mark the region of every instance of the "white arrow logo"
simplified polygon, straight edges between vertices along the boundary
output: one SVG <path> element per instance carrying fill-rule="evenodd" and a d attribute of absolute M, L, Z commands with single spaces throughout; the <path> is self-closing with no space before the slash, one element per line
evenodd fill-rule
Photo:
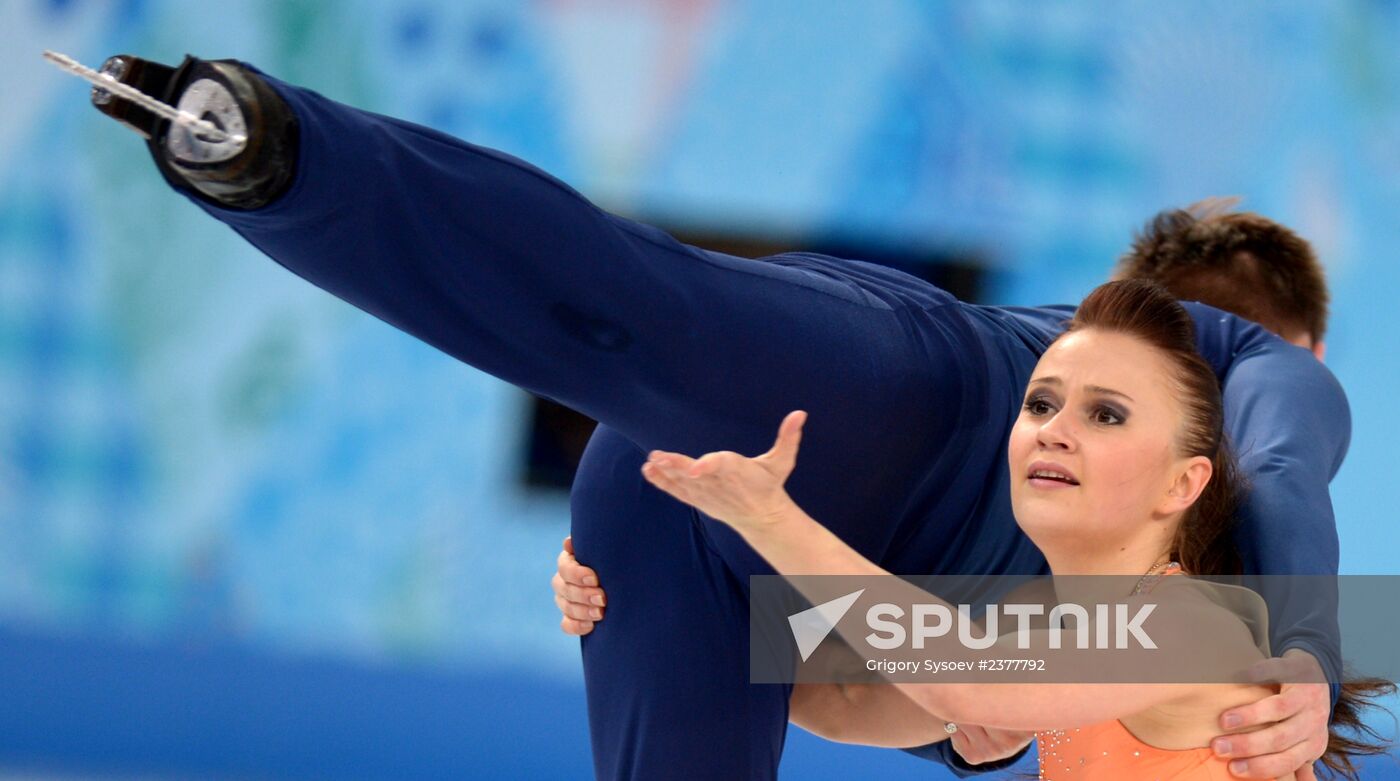
<path fill-rule="evenodd" d="M 810 656 L 861 595 L 864 589 L 855 592 L 789 616 L 789 622 L 803 662 L 807 661 Z"/>

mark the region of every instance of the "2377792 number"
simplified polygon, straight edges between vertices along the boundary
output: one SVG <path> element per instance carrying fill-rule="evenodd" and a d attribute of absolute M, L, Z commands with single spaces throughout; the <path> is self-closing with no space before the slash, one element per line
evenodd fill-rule
<path fill-rule="evenodd" d="M 1046 668 L 1044 659 L 991 659 L 986 661 L 988 665 L 984 668 L 979 665 L 979 669 L 990 671 L 1028 671 L 1043 672 Z"/>

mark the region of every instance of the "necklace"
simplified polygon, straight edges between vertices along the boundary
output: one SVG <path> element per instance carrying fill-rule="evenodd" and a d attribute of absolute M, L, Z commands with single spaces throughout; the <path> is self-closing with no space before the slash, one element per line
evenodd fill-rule
<path fill-rule="evenodd" d="M 1154 564 L 1139 580 L 1129 596 L 1140 594 L 1144 586 L 1153 575 L 1158 572 L 1159 568 L 1164 572 L 1173 568 L 1180 566 L 1178 562 L 1168 560 L 1164 560 Z"/>

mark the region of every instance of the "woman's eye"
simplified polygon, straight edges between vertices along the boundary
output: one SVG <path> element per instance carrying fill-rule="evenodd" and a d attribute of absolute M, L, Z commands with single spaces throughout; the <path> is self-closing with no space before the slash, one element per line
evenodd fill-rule
<path fill-rule="evenodd" d="M 1050 405 L 1044 400 L 1039 398 L 1035 398 L 1027 401 L 1024 405 L 1024 409 L 1033 415 L 1039 416 L 1047 413 Z"/>
<path fill-rule="evenodd" d="M 1094 412 L 1094 418 L 1096 422 L 1107 425 L 1114 425 L 1121 424 L 1123 420 L 1122 416 L 1112 409 L 1106 408 L 1100 408 Z"/>

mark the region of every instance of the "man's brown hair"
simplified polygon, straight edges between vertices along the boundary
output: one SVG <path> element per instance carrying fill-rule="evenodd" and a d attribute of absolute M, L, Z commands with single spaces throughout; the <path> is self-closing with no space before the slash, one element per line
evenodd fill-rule
<path fill-rule="evenodd" d="M 1250 319 L 1287 338 L 1304 331 L 1317 343 L 1325 334 L 1329 299 L 1324 272 L 1311 246 L 1293 231 L 1256 213 L 1231 211 L 1239 199 L 1207 199 L 1185 208 L 1162 211 L 1148 222 L 1119 263 L 1113 279 L 1148 279 L 1161 285 L 1179 299 L 1199 301 Z"/>

